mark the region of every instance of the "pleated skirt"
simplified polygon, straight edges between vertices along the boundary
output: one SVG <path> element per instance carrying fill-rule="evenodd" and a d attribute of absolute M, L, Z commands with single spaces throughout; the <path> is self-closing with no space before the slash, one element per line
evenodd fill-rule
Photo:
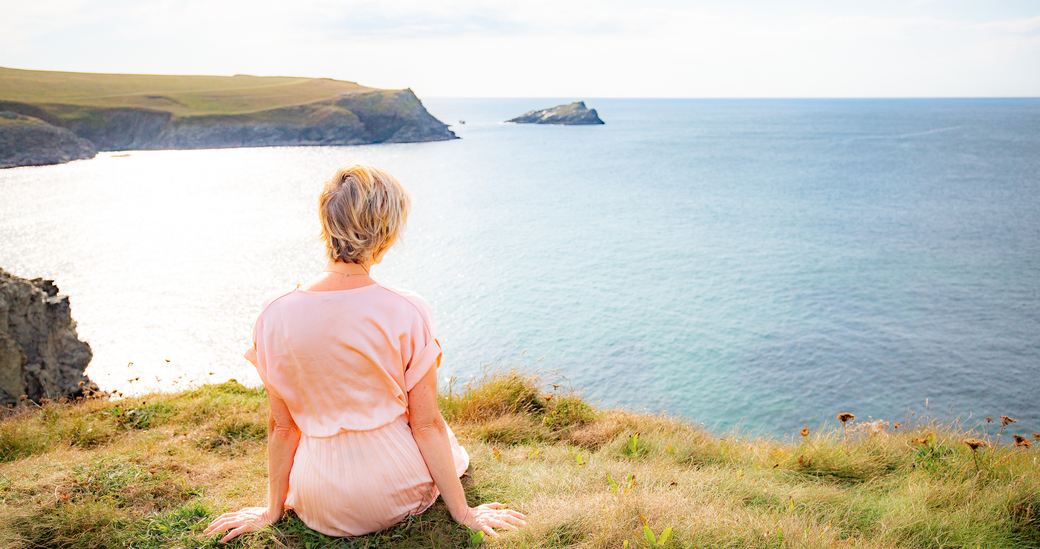
<path fill-rule="evenodd" d="M 301 437 L 291 469 L 286 507 L 292 508 L 305 524 L 312 529 L 330 536 L 360 536 L 393 526 L 409 515 L 422 513 L 432 505 L 439 494 L 403 414 L 388 425 L 370 431 L 345 431 L 332 437 Z M 461 476 L 468 467 L 469 457 L 449 427 L 448 432 L 457 475 Z"/>

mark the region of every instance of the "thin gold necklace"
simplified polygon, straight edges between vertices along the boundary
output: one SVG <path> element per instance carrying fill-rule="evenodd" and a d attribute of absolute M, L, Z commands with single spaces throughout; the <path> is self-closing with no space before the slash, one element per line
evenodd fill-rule
<path fill-rule="evenodd" d="M 358 273 L 345 273 L 337 271 L 329 270 L 323 270 L 322 272 L 338 274 L 349 277 L 349 276 L 360 275 L 366 275 L 366 277 L 369 273 L 368 272 Z"/>

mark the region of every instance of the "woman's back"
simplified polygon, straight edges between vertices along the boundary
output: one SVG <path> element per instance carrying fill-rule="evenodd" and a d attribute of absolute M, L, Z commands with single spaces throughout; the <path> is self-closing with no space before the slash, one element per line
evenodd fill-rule
<path fill-rule="evenodd" d="M 451 516 L 460 523 L 495 537 L 495 528 L 515 529 L 525 517 L 496 502 L 469 507 L 459 478 L 470 462 L 437 408 L 437 369 L 441 354 L 426 302 L 416 295 L 373 284 L 370 273 L 402 232 L 410 206 L 409 194 L 391 174 L 370 166 L 351 164 L 337 169 L 322 187 L 318 210 L 327 257 L 326 269 L 305 286 L 266 300 L 253 330 L 253 344 L 244 355 L 255 365 L 267 389 L 271 415 L 268 440 L 268 505 L 221 514 L 206 529 L 207 534 L 228 531 L 222 542 L 281 520 L 285 509 L 291 507 L 310 528 L 332 536 L 360 535 L 384 529 L 431 506 L 441 491 Z"/>
<path fill-rule="evenodd" d="M 283 400 L 303 436 L 295 454 L 286 502 L 311 528 L 330 535 L 359 535 L 386 528 L 409 514 L 420 513 L 435 501 L 438 492 L 407 424 L 407 393 L 436 364 L 441 354 L 425 300 L 414 294 L 375 284 L 335 291 L 309 291 L 297 289 L 277 296 L 266 303 L 254 327 L 254 345 L 245 356 L 255 363 L 268 391 Z M 450 439 L 457 475 L 465 471 L 469 458 L 451 434 Z"/>
<path fill-rule="evenodd" d="M 314 292 L 297 289 L 280 295 L 268 301 L 257 320 L 254 330 L 254 347 L 245 356 L 256 364 L 266 386 L 284 400 L 303 434 L 314 437 L 333 436 L 341 430 L 370 430 L 387 424 L 407 412 L 407 392 L 435 365 L 440 354 L 427 303 L 416 294 L 373 284 L 347 290 Z"/>

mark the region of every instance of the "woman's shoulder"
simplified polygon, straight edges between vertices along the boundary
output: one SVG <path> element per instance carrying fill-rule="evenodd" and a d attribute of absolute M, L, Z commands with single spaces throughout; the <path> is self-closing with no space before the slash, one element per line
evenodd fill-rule
<path fill-rule="evenodd" d="M 426 324 L 432 324 L 432 313 L 429 303 L 422 297 L 418 294 L 409 290 L 400 289 L 378 284 L 379 287 L 385 290 L 392 296 L 396 296 L 395 300 L 404 307 L 413 309 L 418 312 Z"/>
<path fill-rule="evenodd" d="M 273 292 L 265 297 L 259 309 L 257 317 L 259 319 L 268 308 L 274 303 L 280 299 L 292 293 L 295 288 L 291 288 Z"/>

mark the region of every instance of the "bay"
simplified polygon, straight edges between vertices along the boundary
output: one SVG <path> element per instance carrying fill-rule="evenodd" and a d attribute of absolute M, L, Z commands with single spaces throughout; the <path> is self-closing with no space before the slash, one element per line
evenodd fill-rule
<path fill-rule="evenodd" d="M 778 436 L 830 421 L 844 411 L 895 423 L 913 412 L 974 422 L 987 415 L 1015 416 L 1023 433 L 1040 430 L 1040 191 L 1040 99 L 812 100 L 586 100 L 607 123 L 595 128 L 501 124 L 524 112 L 563 103 L 567 99 L 428 99 L 423 103 L 463 139 L 421 144 L 104 153 L 92 161 L 0 171 L 0 267 L 20 276 L 53 278 L 70 297 L 80 333 L 96 351 L 88 372 L 103 388 L 130 393 L 165 390 L 234 378 L 251 385 L 260 382 L 242 356 L 263 297 L 309 279 L 325 264 L 317 237 L 316 196 L 325 177 L 341 162 L 367 162 L 390 169 L 413 194 L 413 209 L 405 239 L 373 272 L 382 283 L 417 291 L 430 301 L 445 352 L 440 374 L 464 382 L 486 369 L 515 363 L 557 372 L 599 404 L 679 414 L 717 429 L 742 428 Z"/>

